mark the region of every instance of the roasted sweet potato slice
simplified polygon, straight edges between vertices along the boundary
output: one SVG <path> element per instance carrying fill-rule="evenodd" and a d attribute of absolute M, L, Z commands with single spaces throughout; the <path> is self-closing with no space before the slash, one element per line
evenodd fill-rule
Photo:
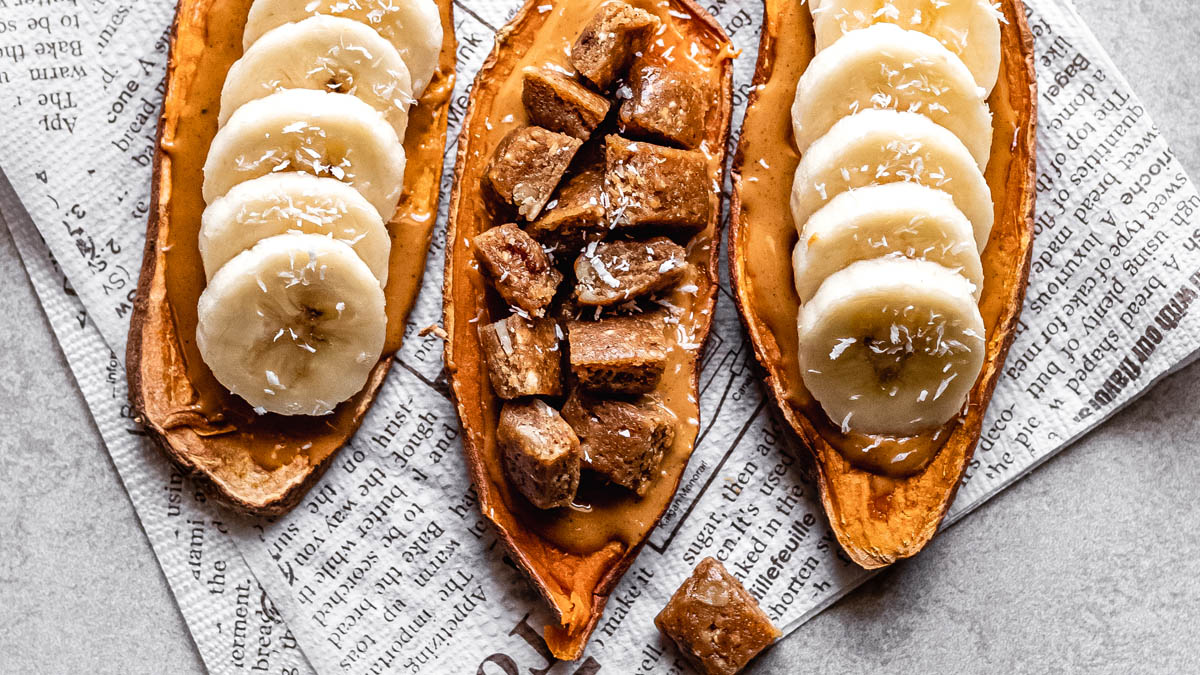
<path fill-rule="evenodd" d="M 242 55 L 242 34 L 251 0 L 180 0 L 172 35 L 163 112 L 159 126 L 145 254 L 132 315 L 127 352 L 127 373 L 134 412 L 149 434 L 176 464 L 213 488 L 217 496 L 242 511 L 275 515 L 290 510 L 324 471 L 333 455 L 355 433 L 382 382 L 403 337 L 405 322 L 418 291 L 437 210 L 448 106 L 454 82 L 455 50 L 451 0 L 439 0 L 444 34 L 438 69 L 418 103 L 412 107 L 404 143 L 407 160 L 403 196 L 387 227 L 392 241 L 386 290 L 388 333 L 383 355 L 360 393 L 338 406 L 332 415 L 316 418 L 256 415 L 247 403 L 221 387 L 202 360 L 195 343 L 197 300 L 206 283 L 196 241 L 203 211 L 202 168 L 216 129 L 221 90 L 229 66 Z"/>
<path fill-rule="evenodd" d="M 815 457 L 822 502 L 841 545 L 860 566 L 876 569 L 919 552 L 935 533 L 953 499 L 978 439 L 982 420 L 1015 331 L 1027 283 L 1033 235 L 1036 111 L 1033 45 L 1021 0 L 1003 0 L 1002 63 L 999 82 L 988 101 L 993 112 L 994 139 L 986 177 L 995 204 L 995 225 L 982 259 L 986 277 L 980 307 L 987 329 L 986 360 L 965 412 L 938 431 L 944 443 L 928 465 L 908 476 L 886 477 L 855 468 L 833 445 L 848 442 L 806 391 L 798 368 L 796 319 L 799 303 L 792 281 L 791 251 L 798 238 L 787 204 L 798 156 L 792 144 L 789 112 L 797 81 L 813 54 L 813 34 L 808 6 L 786 0 L 765 0 L 765 19 L 754 83 L 733 168 L 734 193 L 731 208 L 730 261 L 736 299 L 760 365 L 766 370 L 767 387 L 783 415 Z M 907 440 L 915 446 L 932 443 L 932 434 Z"/>
<path fill-rule="evenodd" d="M 502 402 L 491 389 L 475 322 L 502 318 L 505 306 L 472 261 L 473 255 L 465 242 L 497 222 L 481 192 L 482 174 L 496 146 L 510 129 L 528 123 L 521 99 L 523 70 L 527 67 L 567 66 L 564 48 L 573 42 L 603 0 L 530 0 L 497 35 L 495 47 L 475 81 L 461 134 L 448 220 L 444 295 L 445 363 L 462 425 L 465 459 L 479 495 L 481 511 L 492 522 L 511 557 L 551 607 L 559 622 L 544 632 L 549 647 L 558 658 L 577 659 L 599 619 L 609 594 L 635 557 L 672 498 L 695 442 L 699 414 L 695 396 L 700 345 L 706 337 L 717 287 L 718 212 L 714 210 L 705 228 L 689 237 L 688 262 L 696 267 L 696 290 L 674 290 L 668 299 L 683 308 L 683 323 L 690 342 L 669 344 L 667 371 L 655 392 L 679 421 L 674 443 L 663 453 L 663 474 L 640 500 L 627 491 L 591 501 L 587 493 L 576 497 L 592 506 L 590 511 L 571 508 L 542 513 L 525 502 L 504 476 L 495 432 Z M 634 5 L 656 15 L 665 25 L 661 43 L 649 48 L 647 58 L 658 59 L 666 67 L 692 68 L 706 77 L 712 93 L 705 110 L 703 139 L 711 178 L 720 183 L 731 108 L 731 48 L 727 37 L 712 17 L 690 0 L 634 0 Z M 662 57 L 673 45 L 674 62 Z"/>

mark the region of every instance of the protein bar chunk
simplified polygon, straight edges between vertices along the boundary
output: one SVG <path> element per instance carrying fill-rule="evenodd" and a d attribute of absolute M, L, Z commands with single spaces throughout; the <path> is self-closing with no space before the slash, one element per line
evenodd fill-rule
<path fill-rule="evenodd" d="M 605 183 L 608 222 L 613 229 L 649 226 L 696 230 L 705 228 L 713 209 L 714 185 L 708 174 L 706 158 L 700 151 L 676 149 L 644 142 L 630 141 L 615 134 L 606 137 L 606 168 Z"/>
<path fill-rule="evenodd" d="M 586 306 L 610 306 L 672 286 L 682 278 L 687 269 L 686 250 L 665 237 L 656 237 L 647 241 L 617 241 L 597 243 L 586 247 L 573 264 L 577 282 L 575 294 L 579 304 Z"/>
<path fill-rule="evenodd" d="M 634 66 L 630 80 L 631 97 L 620 106 L 619 115 L 622 130 L 634 136 L 647 136 L 689 148 L 695 148 L 703 136 L 705 104 L 703 90 L 699 82 L 693 76 L 655 66 Z"/>
<path fill-rule="evenodd" d="M 666 347 L 660 314 L 605 318 L 598 321 L 571 321 L 568 325 L 569 357 L 571 369 L 578 383 L 587 390 L 623 394 L 640 394 L 652 391 L 660 380 L 666 366 Z"/>
<path fill-rule="evenodd" d="M 625 2 L 613 1 L 601 6 L 578 36 L 571 49 L 570 62 L 577 72 L 601 90 L 607 89 L 611 83 L 627 69 L 634 53 L 640 49 L 646 40 L 660 25 L 660 20 L 646 11 L 633 7 Z"/>
<path fill-rule="evenodd" d="M 661 632 L 674 641 L 682 654 L 701 672 L 707 675 L 733 675 L 743 669 L 751 659 L 780 636 L 780 631 L 774 627 L 753 596 L 715 559 L 709 556 L 699 563 L 690 577 L 684 581 L 655 619 L 655 623 Z"/>
<path fill-rule="evenodd" d="M 570 135 L 585 141 L 607 115 L 610 105 L 608 99 L 591 91 L 568 76 L 553 70 L 529 68 L 525 71 L 522 98 L 527 113 L 532 123 L 550 130 Z"/>
<path fill-rule="evenodd" d="M 540 244 L 514 224 L 509 223 L 488 230 L 476 236 L 473 241 L 476 253 L 498 292 L 509 305 L 517 307 L 535 317 L 543 316 L 546 307 L 552 300 L 563 275 L 553 265 Z"/>
<path fill-rule="evenodd" d="M 486 169 L 485 175 L 492 189 L 499 198 L 515 208 L 520 216 L 528 220 L 536 219 L 555 189 L 582 142 L 577 138 L 535 126 L 530 126 L 513 130 L 502 139 Z"/>
<path fill-rule="evenodd" d="M 653 396 L 643 396 L 630 401 L 598 398 L 575 390 L 567 401 L 561 414 L 574 430 L 580 441 L 584 466 L 604 475 L 611 482 L 634 491 L 639 496 L 643 496 L 653 482 L 665 451 L 675 440 L 675 416 Z"/>
<path fill-rule="evenodd" d="M 603 168 L 597 168 L 584 171 L 568 180 L 560 189 L 556 197 L 538 219 L 526 226 L 526 231 L 540 242 L 557 252 L 577 252 L 587 243 L 601 240 L 608 231 L 603 203 Z"/>
<path fill-rule="evenodd" d="M 540 399 L 535 398 L 527 401 L 507 401 L 502 409 L 497 430 L 497 439 L 501 450 L 504 470 L 510 482 L 537 508 L 548 509 L 570 505 L 579 483 L 581 453 L 578 439 L 571 428 L 556 410 Z"/>
<path fill-rule="evenodd" d="M 523 396 L 540 395 L 556 396 L 561 394 L 561 349 L 559 343 L 560 330 L 552 319 L 526 319 L 518 315 L 511 315 L 499 321 L 481 326 L 478 331 L 488 368 L 489 379 L 496 394 L 502 399 L 511 399 Z"/>

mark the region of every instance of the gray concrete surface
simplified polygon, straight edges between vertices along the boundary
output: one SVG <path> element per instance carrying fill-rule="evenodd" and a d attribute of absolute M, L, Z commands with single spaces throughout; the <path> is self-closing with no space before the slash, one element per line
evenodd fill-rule
<path fill-rule="evenodd" d="M 1200 420 L 1200 364 L 1175 375 L 1102 428 L 945 533 L 920 556 L 882 574 L 773 648 L 753 669 L 757 672 L 1150 672 L 1173 673 L 1200 672 L 1200 646 L 1192 632 L 1200 611 L 1200 463 L 1195 459 Z M 0 673 L 196 673 L 204 671 L 165 582 L 22 271 L 7 232 L 0 233 L 0 316 L 0 446 Z M 1079 8 L 1131 81 L 1193 177 L 1200 179 L 1200 134 L 1193 122 L 1200 104 L 1200 20 L 1193 0 L 1078 0 Z"/>

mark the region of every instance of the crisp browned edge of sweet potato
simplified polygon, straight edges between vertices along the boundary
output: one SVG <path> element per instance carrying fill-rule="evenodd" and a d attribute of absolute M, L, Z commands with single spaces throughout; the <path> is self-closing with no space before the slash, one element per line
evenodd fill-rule
<path fill-rule="evenodd" d="M 1014 291 L 995 327 L 1002 337 L 995 345 L 989 338 L 989 351 L 982 372 L 973 389 L 968 410 L 935 460 L 923 472 L 898 481 L 898 489 L 913 490 L 927 502 L 916 527 L 885 533 L 885 547 L 873 538 L 850 529 L 872 519 L 867 506 L 838 496 L 871 481 L 871 474 L 851 466 L 819 434 L 801 409 L 788 404 L 788 391 L 804 384 L 789 381 L 778 362 L 779 346 L 767 326 L 758 318 L 743 266 L 746 262 L 741 250 L 743 229 L 752 226 L 742 219 L 741 170 L 744 165 L 744 141 L 739 143 L 732 165 L 733 191 L 730 210 L 729 261 L 736 305 L 749 335 L 757 361 L 765 371 L 766 390 L 780 413 L 814 457 L 822 502 L 835 535 L 852 560 L 866 569 L 879 568 L 918 553 L 934 536 L 956 494 L 979 439 L 983 418 L 1015 334 L 1028 280 L 1032 251 L 1036 162 L 1037 88 L 1033 44 L 1022 0 L 1002 0 L 1001 77 L 1006 78 L 1011 94 L 1005 102 L 1022 122 L 1016 142 L 1008 151 L 1011 160 L 1024 163 L 1010 169 L 1002 195 L 993 188 L 993 202 L 1005 201 L 1004 215 L 1014 220 L 1017 255 L 1010 263 Z M 755 104 L 759 86 L 771 77 L 779 0 L 764 0 L 764 23 L 748 109 Z M 791 138 L 780 138 L 780 143 L 791 143 Z M 1020 171 L 1016 186 L 1011 178 Z"/>
<path fill-rule="evenodd" d="M 467 301 L 475 311 L 483 308 L 479 297 L 456 298 L 454 271 L 456 242 L 463 238 L 458 229 L 462 176 L 470 155 L 470 133 L 474 116 L 481 113 L 476 109 L 477 95 L 488 83 L 491 73 L 515 36 L 526 27 L 525 23 L 553 0 L 528 0 L 509 22 L 497 31 L 493 48 L 477 74 L 461 129 L 447 224 L 445 276 L 443 281 L 444 327 L 448 335 L 444 348 L 444 359 L 453 397 L 464 432 L 462 437 L 464 456 L 473 483 L 479 493 L 481 511 L 491 524 L 513 561 L 554 613 L 562 626 L 546 626 L 545 639 L 555 658 L 573 660 L 580 657 L 601 616 L 609 595 L 646 543 L 646 537 L 626 549 L 617 561 L 598 578 L 590 588 L 575 589 L 591 596 L 589 610 L 584 618 L 576 616 L 555 601 L 555 595 L 541 579 L 541 571 L 534 560 L 535 552 L 525 550 L 492 511 L 502 508 L 515 525 L 526 530 L 507 510 L 501 497 L 493 497 L 488 473 L 482 457 L 485 450 L 478 430 L 471 427 L 469 410 L 480 407 L 480 401 L 464 397 L 460 391 L 460 377 L 482 377 L 484 391 L 490 387 L 480 366 L 482 356 L 476 339 L 469 345 L 457 345 L 455 338 L 455 301 Z M 709 309 L 707 321 L 695 337 L 705 345 L 711 328 L 712 309 L 718 293 L 722 195 L 718 193 L 711 253 L 703 271 L 709 283 L 708 292 L 696 300 L 695 309 Z M 719 163 L 719 176 L 723 180 L 725 173 L 726 145 L 732 111 L 732 61 L 724 57 L 721 66 L 718 119 L 719 133 L 708 135 Z M 702 29 L 732 53 L 732 45 L 723 29 L 709 13 L 693 0 L 670 0 L 693 17 L 698 26 L 691 28 L 690 33 Z M 699 351 L 690 374 L 691 389 L 694 395 L 698 389 Z M 537 554 L 554 551 L 561 559 L 549 563 L 564 564 L 566 557 L 547 543 Z M 669 505 L 669 501 L 660 509 L 647 533 L 652 531 Z M 673 494 L 682 475 L 682 471 L 674 479 Z M 477 161 L 486 162 L 485 156 Z"/>
<path fill-rule="evenodd" d="M 203 438 L 186 439 L 170 432 L 163 423 L 147 414 L 147 398 L 162 394 L 166 377 L 186 377 L 186 371 L 161 373 L 159 378 L 145 378 L 142 366 L 143 352 L 156 340 L 155 349 L 164 349 L 168 336 L 148 334 L 147 317 L 152 304 L 166 305 L 165 264 L 160 258 L 161 238 L 170 226 L 171 160 L 162 147 L 163 133 L 173 115 L 174 94 L 181 85 L 176 79 L 181 56 L 177 50 L 182 19 L 213 0 L 179 0 L 170 31 L 170 41 L 162 111 L 158 120 L 151 186 L 151 200 L 143 258 L 134 301 L 126 350 L 126 371 L 130 401 L 135 419 L 170 461 L 219 501 L 239 511 L 253 515 L 276 516 L 290 511 L 329 467 L 337 452 L 333 451 L 301 475 L 295 477 L 281 489 L 261 494 L 248 494 L 236 489 L 196 461 L 198 445 L 203 445 Z M 384 354 L 370 374 L 362 392 L 356 398 L 350 424 L 339 441 L 343 446 L 357 429 L 389 371 L 394 354 Z M 455 41 L 452 0 L 435 0 L 443 14 L 443 42 L 437 78 L 448 78 L 451 89 L 455 73 Z M 452 98 L 448 93 L 438 105 L 432 132 L 440 137 L 439 146 L 444 147 L 447 133 L 448 109 Z M 430 207 L 436 214 L 440 191 L 440 180 L 433 180 Z M 418 263 L 423 271 L 425 255 Z"/>

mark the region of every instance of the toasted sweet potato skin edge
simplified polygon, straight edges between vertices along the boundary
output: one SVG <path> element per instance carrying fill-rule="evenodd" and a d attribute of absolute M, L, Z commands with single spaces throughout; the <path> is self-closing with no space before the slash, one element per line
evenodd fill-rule
<path fill-rule="evenodd" d="M 142 262 L 131 317 L 125 357 L 127 383 L 134 419 L 171 462 L 216 500 L 240 512 L 257 516 L 278 516 L 289 512 L 328 469 L 338 452 L 332 452 L 303 476 L 302 480 L 294 481 L 282 492 L 262 501 L 252 501 L 233 491 L 196 463 L 186 447 L 178 447 L 161 427 L 148 418 L 146 404 L 147 383 L 142 378 L 141 360 L 146 338 L 145 323 L 158 266 L 157 253 L 160 231 L 168 210 L 162 195 L 162 186 L 170 178 L 171 161 L 161 146 L 168 116 L 167 99 L 164 95 L 164 104 L 157 123 L 151 185 L 151 202 Z M 370 407 L 394 360 L 393 354 L 383 356 L 371 372 L 364 388 L 366 393 L 360 404 L 364 411 Z M 169 35 L 170 48 L 163 90 L 168 93 L 177 68 L 179 56 L 176 47 L 181 20 L 181 10 L 185 0 L 178 0 Z M 449 39 L 451 52 L 457 50 L 453 27 L 453 3 L 449 0 L 435 0 L 440 4 L 445 4 L 452 20 L 447 30 L 444 26 L 444 39 Z M 445 115 L 436 128 L 444 147 L 447 131 L 447 119 Z M 363 417 L 360 413 L 353 429 L 348 429 L 347 441 L 352 437 Z M 448 106 L 451 102 L 450 96 L 441 105 Z M 452 65 L 449 77 L 455 76 Z"/>
<path fill-rule="evenodd" d="M 840 509 L 831 496 L 829 466 L 816 446 L 826 444 L 814 433 L 810 433 L 800 412 L 785 404 L 787 385 L 769 353 L 778 351 L 778 346 L 766 328 L 758 323 L 749 298 L 740 255 L 742 229 L 741 169 L 744 164 L 744 139 L 739 140 L 730 171 L 733 183 L 730 205 L 729 245 L 729 267 L 737 309 L 751 341 L 756 360 L 765 373 L 766 391 L 776 408 L 814 459 L 821 498 L 832 528 L 843 548 L 855 563 L 866 569 L 877 569 L 916 554 L 932 539 L 955 497 L 978 441 L 983 418 L 995 388 L 1000 370 L 1015 337 L 1015 328 L 1026 293 L 1031 262 L 1035 202 L 1037 102 L 1037 88 L 1033 39 L 1027 22 L 1023 0 L 1002 0 L 1007 10 L 1006 16 L 1019 38 L 1022 63 L 1008 65 L 1027 82 L 1028 127 L 1017 131 L 1020 135 L 1011 155 L 1029 157 L 1020 187 L 1021 201 L 1016 211 L 1024 225 L 1022 233 L 1024 253 L 1013 272 L 1017 279 L 1017 296 L 1013 305 L 1007 308 L 996 325 L 1002 336 L 1000 346 L 987 358 L 991 368 L 984 373 L 983 405 L 971 409 L 962 421 L 969 434 L 964 448 L 944 447 L 940 452 L 962 452 L 957 479 L 939 502 L 938 510 L 928 521 L 930 526 L 907 546 L 900 546 L 891 551 L 879 552 L 860 545 L 842 529 L 832 515 Z M 758 97 L 758 86 L 769 78 L 771 72 L 764 67 L 764 61 L 773 54 L 774 35 L 770 34 L 764 21 L 755 71 L 747 108 L 754 105 Z M 769 11 L 769 3 L 764 0 L 764 12 Z M 908 479 L 918 480 L 922 473 Z M 827 446 L 825 452 L 837 452 Z"/>
<path fill-rule="evenodd" d="M 645 545 L 645 537 L 624 552 L 616 564 L 603 576 L 592 594 L 592 609 L 585 624 L 572 630 L 563 644 L 556 640 L 546 640 L 555 657 L 564 660 L 575 660 L 581 657 L 587 642 L 599 621 L 610 594 Z M 458 370 L 455 359 L 452 275 L 453 246 L 447 245 L 445 253 L 445 273 L 443 281 L 443 327 L 451 337 L 444 343 L 444 361 L 447 375 L 452 384 L 450 390 L 460 421 L 467 418 L 464 411 L 475 402 L 462 400 L 454 383 Z M 477 73 L 470 100 L 460 128 L 464 132 L 469 129 L 476 112 L 475 93 L 489 75 L 509 39 L 538 6 L 546 4 L 546 0 L 528 0 L 511 20 L 497 31 L 493 48 Z M 516 546 L 512 534 L 485 512 L 484 517 L 489 521 L 512 560 L 553 612 L 560 623 L 564 619 L 562 608 L 556 605 L 549 589 L 539 582 L 528 554 Z M 726 145 L 732 113 L 732 61 L 726 57 L 722 64 L 720 102 L 721 180 L 726 176 Z M 468 146 L 460 134 L 446 229 L 447 242 L 456 241 L 461 191 L 460 184 L 465 165 L 469 158 Z M 482 457 L 483 450 L 476 442 L 471 430 L 464 428 L 462 438 L 464 456 L 472 482 L 477 487 L 487 484 L 488 476 Z M 711 310 L 718 294 L 721 222 L 719 214 L 706 272 L 711 283 L 703 305 Z M 694 0 L 672 0 L 683 6 L 724 44 L 731 45 L 729 38 L 718 22 Z M 702 352 L 708 343 L 712 311 L 697 337 Z M 698 392 L 700 357 L 693 362 L 690 385 L 693 393 Z M 668 501 L 646 533 L 652 532 L 668 506 Z M 724 198 L 718 193 L 718 211 Z M 675 481 L 677 490 L 682 471 Z"/>

